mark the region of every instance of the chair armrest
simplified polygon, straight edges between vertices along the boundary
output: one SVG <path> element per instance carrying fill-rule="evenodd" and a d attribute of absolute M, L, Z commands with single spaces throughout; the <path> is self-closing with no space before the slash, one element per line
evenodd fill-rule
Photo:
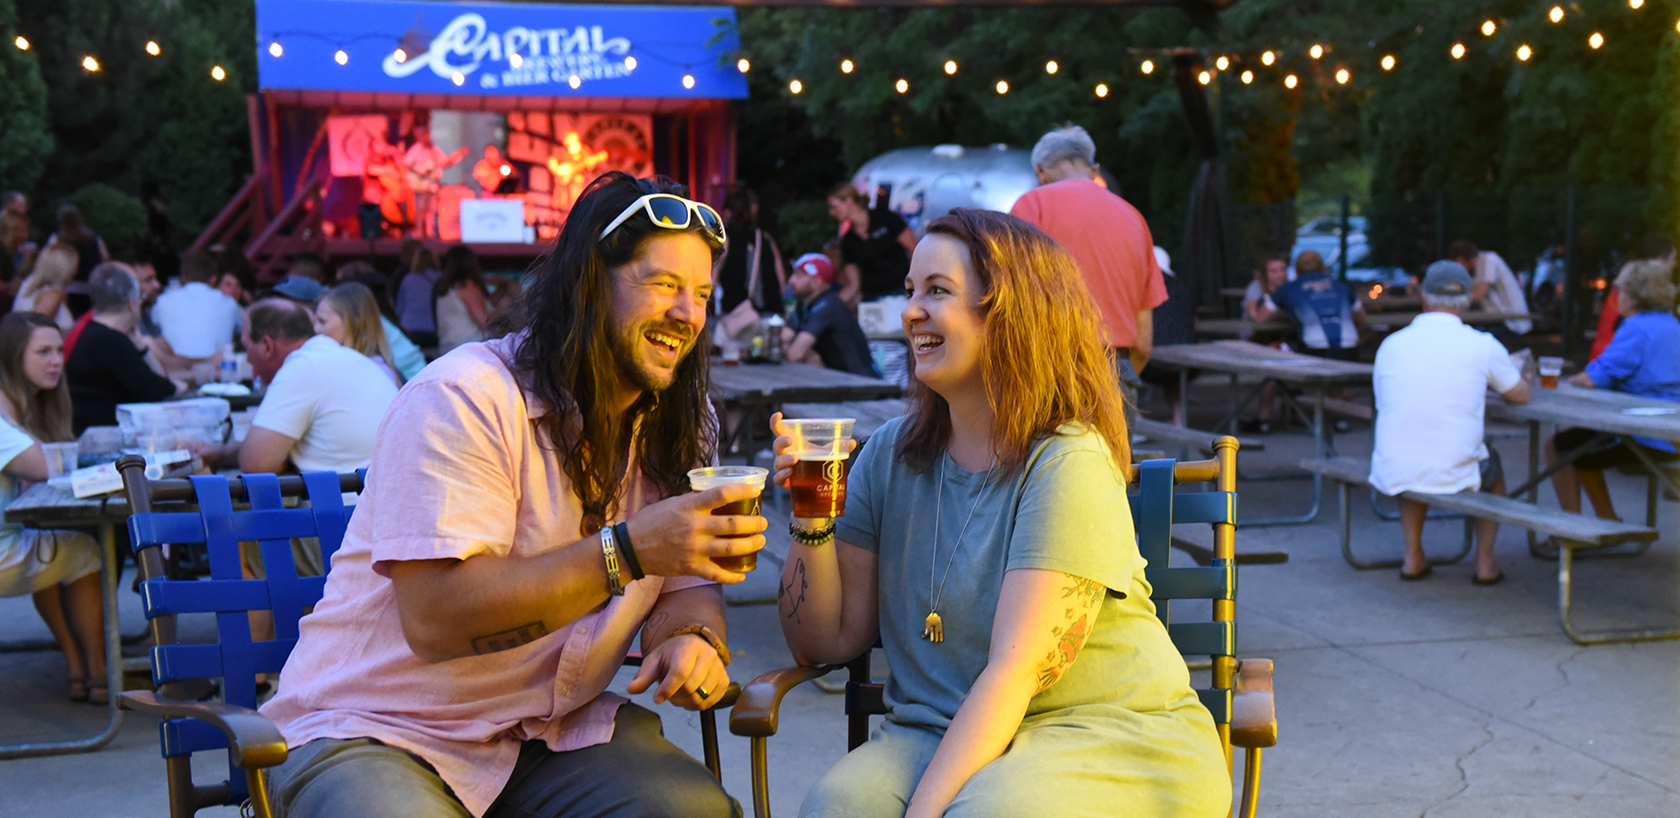
<path fill-rule="evenodd" d="M 1245 659 L 1240 662 L 1238 675 L 1234 684 L 1232 721 L 1230 727 L 1231 745 L 1250 749 L 1275 746 L 1277 739 L 1277 724 L 1272 683 L 1273 661 L 1264 659 Z"/>
<path fill-rule="evenodd" d="M 803 666 L 775 670 L 764 673 L 745 686 L 731 711 L 730 730 L 735 735 L 754 737 L 766 737 L 776 734 L 778 727 L 779 704 L 785 695 L 800 684 L 820 677 L 832 671 L 844 668 L 844 664 L 843 665 Z"/>
<path fill-rule="evenodd" d="M 119 703 L 122 708 L 167 718 L 191 718 L 211 723 L 223 731 L 229 739 L 232 759 L 235 765 L 243 769 L 273 768 L 287 759 L 286 742 L 275 725 L 254 710 L 226 703 L 186 701 L 161 697 L 152 691 L 129 691 L 121 694 Z"/>

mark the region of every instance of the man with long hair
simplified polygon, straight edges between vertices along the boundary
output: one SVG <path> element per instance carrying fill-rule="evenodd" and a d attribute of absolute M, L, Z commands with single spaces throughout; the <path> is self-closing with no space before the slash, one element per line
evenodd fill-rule
<path fill-rule="evenodd" d="M 751 497 L 751 487 L 729 486 L 688 494 L 687 470 L 712 462 L 716 430 L 707 399 L 706 306 L 725 230 L 715 211 L 680 196 L 680 186 L 613 173 L 593 181 L 574 206 L 554 249 L 533 274 L 509 336 L 464 345 L 433 363 L 403 389 L 379 429 L 366 487 L 330 572 L 323 600 L 302 624 L 300 639 L 281 676 L 279 695 L 262 708 L 284 734 L 292 754 L 270 777 L 282 815 L 475 816 L 730 815 L 736 808 L 706 769 L 662 738 L 658 716 L 606 690 L 639 631 L 644 661 L 627 690 L 696 711 L 719 703 L 729 683 L 721 583 L 740 582 L 744 575 L 720 569 L 712 558 L 751 553 L 763 546 L 761 517 L 713 516 L 713 509 Z"/>

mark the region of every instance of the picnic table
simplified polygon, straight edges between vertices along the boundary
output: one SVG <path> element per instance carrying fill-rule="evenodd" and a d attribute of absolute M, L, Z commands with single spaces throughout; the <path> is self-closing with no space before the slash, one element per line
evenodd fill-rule
<path fill-rule="evenodd" d="M 117 705 L 125 668 L 120 652 L 122 638 L 118 620 L 118 585 L 121 563 L 116 551 L 115 526 L 124 523 L 128 515 L 127 502 L 120 494 L 82 499 L 75 498 L 70 488 L 38 483 L 26 489 L 5 509 L 4 520 L 8 523 L 20 523 L 28 527 L 46 529 L 98 529 L 101 544 L 102 574 L 101 586 L 104 614 L 109 697 L 107 724 L 101 732 L 85 737 L 66 740 L 25 742 L 0 746 L 0 759 L 8 759 L 91 751 L 102 747 L 114 738 L 121 726 L 122 712 Z"/>
<path fill-rule="evenodd" d="M 1324 457 L 1330 448 L 1325 432 L 1324 417 L 1326 394 L 1330 389 L 1370 385 L 1372 365 L 1308 356 L 1246 341 L 1225 340 L 1208 343 L 1158 346 L 1152 351 L 1151 361 L 1179 368 L 1180 384 L 1179 396 L 1181 416 L 1188 385 L 1188 372 L 1193 369 L 1229 374 L 1234 396 L 1230 411 L 1214 428 L 1215 432 L 1235 433 L 1236 422 L 1241 412 L 1259 396 L 1267 381 L 1275 381 L 1311 393 L 1313 408 L 1308 420 L 1314 442 L 1314 457 Z M 1322 503 L 1323 476 L 1302 472 L 1291 476 L 1310 477 L 1313 483 L 1311 508 L 1303 515 L 1242 520 L 1243 525 L 1307 524 L 1317 517 Z M 1238 377 L 1243 374 L 1259 374 L 1263 381 L 1246 395 L 1235 397 Z M 1296 411 L 1303 411 L 1285 389 L 1286 399 Z"/>
<path fill-rule="evenodd" d="M 1246 334 L 1256 336 L 1274 337 L 1295 335 L 1295 325 L 1291 320 L 1275 318 L 1259 324 L 1242 319 L 1199 319 L 1195 321 L 1195 331 L 1198 336 L 1213 338 L 1239 338 Z M 1368 326 L 1385 330 L 1396 330 L 1407 326 L 1422 313 L 1418 311 L 1382 311 L 1365 313 Z M 1462 314 L 1461 319 L 1466 325 L 1477 326 L 1498 325 L 1510 320 L 1536 320 L 1539 316 L 1532 313 L 1515 313 L 1473 311 Z"/>
<path fill-rule="evenodd" d="M 711 369 L 710 398 L 723 408 L 719 413 L 721 425 L 720 450 L 726 452 L 738 441 L 750 448 L 761 418 L 766 424 L 769 414 L 786 403 L 832 403 L 875 400 L 900 397 L 903 391 L 894 383 L 837 370 L 797 363 L 724 365 L 713 362 Z"/>
<path fill-rule="evenodd" d="M 1531 502 L 1537 499 L 1538 486 L 1554 473 L 1612 436 L 1637 436 L 1680 442 L 1680 403 L 1666 401 L 1607 390 L 1583 388 L 1564 383 L 1553 389 L 1532 389 L 1530 401 L 1524 404 L 1512 404 L 1497 396 L 1489 396 L 1488 407 L 1493 416 L 1526 423 L 1529 433 L 1529 480 L 1508 493 L 1514 497 L 1526 492 Z M 1599 431 L 1599 435 L 1575 451 L 1561 452 L 1559 462 L 1544 470 L 1540 469 L 1541 423 L 1555 423 L 1559 428 L 1582 427 Z M 1654 479 L 1660 479 L 1680 493 L 1680 484 L 1672 470 L 1659 466 L 1646 447 L 1628 439 L 1628 444 Z M 1648 501 L 1647 525 L 1654 524 L 1654 494 Z"/>
<path fill-rule="evenodd" d="M 228 401 L 231 410 L 237 412 L 260 405 L 267 390 L 247 384 L 251 389 L 250 393 L 246 395 L 214 395 L 201 393 L 198 389 L 190 390 L 170 399 L 174 400 L 181 400 L 202 397 L 217 397 Z"/>

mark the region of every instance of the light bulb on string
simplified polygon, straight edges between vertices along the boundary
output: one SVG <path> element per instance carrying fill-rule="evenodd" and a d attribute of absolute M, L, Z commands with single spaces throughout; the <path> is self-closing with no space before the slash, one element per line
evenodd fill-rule
<path fill-rule="evenodd" d="M 1524 44 L 1519 47 L 1516 51 L 1517 58 L 1521 61 L 1527 61 L 1532 55 L 1532 50 L 1528 45 Z"/>
<path fill-rule="evenodd" d="M 1323 55 L 1325 50 L 1321 44 L 1313 44 L 1309 50 L 1310 56 L 1314 59 L 1320 59 Z"/>
<path fill-rule="evenodd" d="M 1261 56 L 1262 65 L 1270 66 L 1275 63 L 1276 56 L 1273 51 L 1267 50 Z"/>
<path fill-rule="evenodd" d="M 457 71 L 451 75 L 451 82 L 458 86 L 464 85 L 465 79 L 464 73 Z"/>
<path fill-rule="evenodd" d="M 1144 60 L 1139 67 L 1143 74 L 1152 74 L 1155 68 L 1154 63 L 1150 60 Z"/>
<path fill-rule="evenodd" d="M 1299 81 L 1296 75 L 1290 74 L 1285 77 L 1284 82 L 1287 89 L 1295 89 Z"/>
<path fill-rule="evenodd" d="M 1215 62 L 1216 68 L 1220 71 L 1224 71 L 1228 69 L 1230 65 L 1230 61 L 1227 56 L 1220 55 Z"/>
<path fill-rule="evenodd" d="M 909 84 L 906 79 L 900 78 L 895 83 L 895 88 L 898 93 L 903 94 L 907 93 L 909 89 Z"/>
<path fill-rule="evenodd" d="M 1481 32 L 1486 36 L 1490 37 L 1494 35 L 1497 30 L 1497 24 L 1491 19 L 1484 22 L 1481 27 Z"/>
<path fill-rule="evenodd" d="M 1593 49 L 1599 49 L 1604 44 L 1604 39 L 1601 33 L 1595 32 L 1589 37 L 1588 44 Z"/>
<path fill-rule="evenodd" d="M 1351 78 L 1350 72 L 1346 69 L 1339 69 L 1335 75 L 1335 79 L 1338 84 L 1346 84 Z"/>
<path fill-rule="evenodd" d="M 348 61 L 348 53 L 341 49 L 335 53 L 334 58 L 335 62 L 340 65 L 346 65 Z"/>
<path fill-rule="evenodd" d="M 30 42 L 24 37 L 20 35 L 15 38 L 14 45 L 20 50 L 28 51 L 30 47 Z"/>
<path fill-rule="evenodd" d="M 854 64 L 852 60 L 848 59 L 844 59 L 840 64 L 841 73 L 849 74 L 853 72 L 854 68 Z"/>
<path fill-rule="evenodd" d="M 1202 85 L 1208 85 L 1211 81 L 1211 75 L 1208 71 L 1203 71 L 1198 74 L 1198 82 Z"/>
<path fill-rule="evenodd" d="M 1548 17 L 1552 23 L 1559 23 L 1563 20 L 1565 13 L 1561 6 L 1554 6 L 1550 11 Z"/>
<path fill-rule="evenodd" d="M 215 65 L 212 69 L 210 73 L 213 79 L 219 82 L 225 79 L 226 73 L 224 69 L 219 65 Z"/>
<path fill-rule="evenodd" d="M 1455 43 L 1451 49 L 1451 55 L 1454 60 L 1461 59 L 1465 54 L 1465 46 L 1461 43 Z"/>
<path fill-rule="evenodd" d="M 1098 83 L 1095 88 L 1095 93 L 1097 97 L 1104 98 L 1108 95 L 1109 89 L 1107 85 L 1102 83 Z"/>
<path fill-rule="evenodd" d="M 803 91 L 803 83 L 797 79 L 792 79 L 789 84 L 789 92 L 796 95 Z"/>
<path fill-rule="evenodd" d="M 943 68 L 945 73 L 948 75 L 954 75 L 958 69 L 958 64 L 953 60 L 947 60 L 944 64 Z"/>
<path fill-rule="evenodd" d="M 744 74 L 750 72 L 750 62 L 747 58 L 742 58 L 737 61 L 736 66 L 739 72 Z"/>
<path fill-rule="evenodd" d="M 89 72 L 96 72 L 100 70 L 100 66 L 98 62 L 92 55 L 85 56 L 81 64 L 84 69 Z"/>
<path fill-rule="evenodd" d="M 1059 69 L 1058 63 L 1054 60 L 1051 60 L 1046 62 L 1045 69 L 1047 74 L 1056 74 Z"/>
<path fill-rule="evenodd" d="M 1241 82 L 1246 85 L 1251 84 L 1254 78 L 1253 72 L 1249 70 L 1244 70 L 1240 76 Z"/>
<path fill-rule="evenodd" d="M 510 66 L 516 69 L 522 67 L 524 60 L 523 55 L 516 52 L 511 52 L 508 56 Z"/>
<path fill-rule="evenodd" d="M 685 89 L 693 89 L 695 83 L 695 79 L 692 74 L 685 73 L 682 79 L 682 84 Z"/>
<path fill-rule="evenodd" d="M 623 63 L 626 69 L 627 70 L 634 71 L 639 63 L 634 56 L 625 56 Z"/>
<path fill-rule="evenodd" d="M 405 50 L 400 47 L 393 52 L 393 59 L 399 64 L 405 64 L 408 56 Z"/>
<path fill-rule="evenodd" d="M 568 85 L 574 90 L 580 89 L 581 84 L 581 79 L 579 75 L 573 74 L 568 77 Z"/>
<path fill-rule="evenodd" d="M 156 41 L 148 41 L 146 44 L 145 49 L 148 54 L 152 56 L 159 56 L 161 53 L 161 48 Z"/>
<path fill-rule="evenodd" d="M 995 88 L 997 93 L 1000 95 L 1008 94 L 1009 88 L 1007 81 L 999 80 L 996 84 Z"/>
<path fill-rule="evenodd" d="M 270 44 L 268 51 L 273 57 L 278 58 L 282 56 L 284 52 L 280 43 L 276 41 Z"/>
<path fill-rule="evenodd" d="M 1393 70 L 1396 64 L 1396 58 L 1392 55 L 1385 55 L 1380 62 L 1383 70 L 1388 71 Z"/>

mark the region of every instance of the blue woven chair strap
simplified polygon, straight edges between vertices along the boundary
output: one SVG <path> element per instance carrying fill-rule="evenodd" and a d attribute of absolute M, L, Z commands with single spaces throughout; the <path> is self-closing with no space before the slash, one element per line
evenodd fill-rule
<path fill-rule="evenodd" d="M 1209 567 L 1146 568 L 1146 577 L 1152 588 L 1151 598 L 1157 600 L 1184 599 L 1234 599 L 1236 591 L 1236 566 L 1229 564 L 1217 565 Z M 1217 561 L 1224 564 L 1230 561 Z"/>
<path fill-rule="evenodd" d="M 1203 705 L 1210 711 L 1216 724 L 1230 724 L 1233 706 L 1231 690 L 1222 688 L 1208 688 L 1206 689 L 1197 689 L 1196 692 Z"/>
<path fill-rule="evenodd" d="M 1235 623 L 1227 622 L 1195 622 L 1191 623 L 1172 623 L 1167 626 L 1169 635 L 1181 654 L 1189 656 L 1234 656 L 1236 636 Z"/>

